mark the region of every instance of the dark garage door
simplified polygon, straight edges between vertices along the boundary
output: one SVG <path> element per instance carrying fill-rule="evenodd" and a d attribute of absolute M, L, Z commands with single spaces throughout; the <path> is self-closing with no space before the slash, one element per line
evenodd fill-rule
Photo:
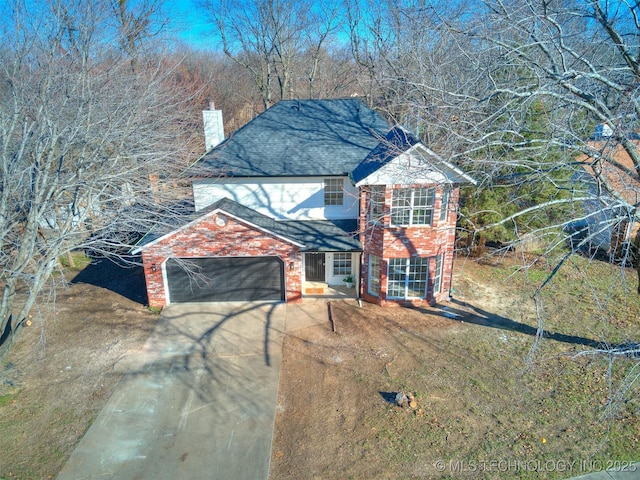
<path fill-rule="evenodd" d="M 171 303 L 228 301 L 284 300 L 284 281 L 283 262 L 277 257 L 251 257 L 247 258 L 229 257 L 209 257 L 190 259 L 168 259 L 166 269 L 170 299 Z"/>

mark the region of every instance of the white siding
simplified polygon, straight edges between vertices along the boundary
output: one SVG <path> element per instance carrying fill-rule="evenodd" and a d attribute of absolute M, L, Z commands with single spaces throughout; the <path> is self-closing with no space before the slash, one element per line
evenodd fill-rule
<path fill-rule="evenodd" d="M 262 179 L 263 178 L 228 178 L 197 180 L 193 182 L 193 191 L 196 210 L 201 210 L 222 197 L 228 198 L 268 216 L 278 219 L 341 219 L 358 218 L 358 192 L 347 177 L 344 177 L 344 201 L 342 206 L 324 206 L 324 177 L 295 177 Z"/>
<path fill-rule="evenodd" d="M 409 150 L 399 155 L 363 179 L 358 182 L 357 186 L 368 185 L 400 185 L 429 184 L 476 183 L 473 179 L 453 165 L 444 161 L 421 144 L 417 144 Z"/>
<path fill-rule="evenodd" d="M 385 185 L 437 184 L 449 183 L 447 172 L 437 170 L 438 166 L 430 162 L 420 155 L 415 155 L 414 152 L 409 152 L 400 155 L 365 178 L 358 184 Z"/>

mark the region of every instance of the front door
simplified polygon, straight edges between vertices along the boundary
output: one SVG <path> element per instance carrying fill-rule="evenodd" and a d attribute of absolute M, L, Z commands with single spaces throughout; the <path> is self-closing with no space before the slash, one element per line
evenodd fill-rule
<path fill-rule="evenodd" d="M 315 252 L 311 253 L 305 253 L 305 277 L 306 281 L 325 281 L 325 254 L 320 252 Z"/>

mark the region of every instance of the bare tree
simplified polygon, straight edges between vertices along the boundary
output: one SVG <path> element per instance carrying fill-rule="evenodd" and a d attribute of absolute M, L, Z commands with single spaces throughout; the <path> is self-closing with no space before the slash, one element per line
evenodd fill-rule
<path fill-rule="evenodd" d="M 163 19 L 160 15 L 162 4 L 161 0 L 145 0 L 136 3 L 126 0 L 110 0 L 110 6 L 112 10 L 121 50 L 130 58 L 131 68 L 135 70 L 142 52 L 141 51 L 149 39 L 161 31 L 167 21 Z"/>
<path fill-rule="evenodd" d="M 182 150 L 180 140 L 188 137 L 181 125 L 184 102 L 181 91 L 172 87 L 173 70 L 166 65 L 145 61 L 132 71 L 129 57 L 120 50 L 119 37 L 112 30 L 112 13 L 106 4 L 96 1 L 52 2 L 15 2 L 11 5 L 13 21 L 3 32 L 0 68 L 0 269 L 0 308 L 1 356 L 7 353 L 47 285 L 55 288 L 56 276 L 52 276 L 60 256 L 79 248 L 115 255 L 126 253 L 129 245 L 158 220 L 157 196 L 150 185 L 150 175 L 169 172 Z M 171 206 L 167 204 L 164 218 L 171 218 Z"/>
<path fill-rule="evenodd" d="M 478 239 L 497 229 L 509 249 L 533 238 L 538 245 L 537 255 L 523 255 L 523 270 L 540 259 L 551 262 L 550 275 L 531 292 L 537 317 L 538 340 L 545 335 L 544 297 L 553 292 L 553 284 L 576 253 L 595 255 L 599 252 L 628 268 L 640 245 L 640 235 L 634 232 L 640 222 L 639 79 L 640 6 L 632 2 L 517 0 L 485 0 L 460 9 L 464 2 L 416 2 L 403 0 L 369 5 L 358 1 L 349 7 L 353 51 L 368 79 L 371 95 L 379 99 L 394 117 L 407 124 L 443 157 L 461 165 L 478 180 L 479 186 L 464 198 L 475 208 L 462 211 L 471 235 Z M 617 358 L 637 358 L 640 354 L 638 338 L 618 339 L 615 327 L 598 337 L 598 347 L 577 354 L 609 357 L 612 365 Z M 637 363 L 620 386 L 620 398 L 631 393 L 637 383 Z M 594 309 L 593 321 L 605 325 L 609 319 L 604 309 Z M 594 303 L 601 302 L 594 288 Z M 640 294 L 640 264 L 638 274 Z"/>
<path fill-rule="evenodd" d="M 552 2 L 539 0 L 475 2 L 473 15 L 460 3 L 449 5 L 438 1 L 424 3 L 409 1 L 377 4 L 360 14 L 361 3 L 350 6 L 350 18 L 353 50 L 360 65 L 364 66 L 377 95 L 392 116 L 409 125 L 441 154 L 470 168 L 484 185 L 495 185 L 498 178 L 505 190 L 537 182 L 553 186 L 560 195 L 536 202 L 514 203 L 516 210 L 481 225 L 484 229 L 510 223 L 533 212 L 560 205 L 575 217 L 566 218 L 554 226 L 560 231 L 574 220 L 594 219 L 592 231 L 586 243 L 621 226 L 628 227 L 637 222 L 640 181 L 638 146 L 638 60 L 634 53 L 638 37 L 638 6 L 594 1 Z M 589 188 L 575 178 L 586 174 L 595 180 Z M 603 215 L 595 223 L 594 205 Z"/>
<path fill-rule="evenodd" d="M 564 3 L 533 1 L 484 3 L 484 13 L 473 27 L 458 31 L 474 41 L 480 57 L 496 59 L 481 70 L 491 86 L 478 99 L 476 111 L 482 111 L 483 102 L 491 107 L 481 121 L 465 130 L 463 153 L 474 151 L 487 164 L 505 163 L 521 177 L 533 177 L 574 193 L 550 201 L 569 205 L 574 217 L 565 219 L 558 227 L 566 227 L 577 220 L 584 220 L 592 227 L 582 244 L 600 244 L 603 237 L 611 255 L 630 257 L 631 241 L 620 243 L 610 237 L 622 228 L 628 241 L 631 237 L 631 228 L 639 221 L 640 189 L 640 156 L 638 150 L 638 57 L 631 53 L 636 49 L 640 25 L 637 20 L 638 7 L 624 3 L 605 3 L 587 0 Z M 545 210 L 550 202 L 540 202 L 495 223 L 504 224 L 536 209 Z M 533 129 L 525 118 L 536 107 L 544 117 L 544 123 Z M 573 173 L 558 184 L 556 173 L 561 170 Z M 575 178 L 594 180 L 587 187 Z M 503 153 L 496 156 L 496 146 Z"/>
<path fill-rule="evenodd" d="M 224 53 L 240 65 L 249 71 L 260 93 L 264 108 L 268 107 L 278 100 L 299 97 L 302 91 L 298 84 L 300 78 L 304 76 L 308 82 L 309 94 L 313 95 L 313 84 L 318 76 L 318 68 L 323 50 L 330 41 L 338 23 L 338 9 L 335 2 L 318 4 L 310 1 L 274 0 L 257 0 L 249 2 L 243 2 L 235 0 L 207 0 L 202 2 L 202 7 L 209 12 L 221 36 Z M 300 59 L 305 54 L 310 58 L 310 62 L 300 70 L 301 64 Z"/>

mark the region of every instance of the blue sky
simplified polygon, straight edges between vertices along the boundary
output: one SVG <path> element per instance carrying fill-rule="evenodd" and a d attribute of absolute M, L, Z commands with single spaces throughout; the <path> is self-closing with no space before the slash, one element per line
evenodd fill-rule
<path fill-rule="evenodd" d="M 203 48 L 215 50 L 221 49 L 219 38 L 215 33 L 214 27 L 207 15 L 201 7 L 197 7 L 193 1 L 189 0 L 179 0 L 175 1 L 167 1 L 165 5 L 170 17 L 169 32 L 195 48 Z"/>
<path fill-rule="evenodd" d="M 165 0 L 163 7 L 163 15 L 170 20 L 165 30 L 169 38 L 179 38 L 195 48 L 203 48 L 214 50 L 221 50 L 220 36 L 216 35 L 214 26 L 206 12 L 202 7 L 196 6 L 195 0 Z M 4 22 L 12 22 L 12 14 L 11 10 L 12 0 L 0 0 L 0 25 Z M 46 1 L 42 2 L 25 0 L 19 0 L 32 12 L 36 12 L 41 8 L 48 9 Z M 134 8 L 138 0 L 131 0 Z"/>

